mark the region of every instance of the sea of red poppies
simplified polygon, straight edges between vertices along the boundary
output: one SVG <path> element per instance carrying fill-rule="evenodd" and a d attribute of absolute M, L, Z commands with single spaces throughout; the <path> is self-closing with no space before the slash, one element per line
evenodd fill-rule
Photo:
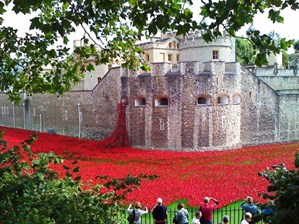
<path fill-rule="evenodd" d="M 80 172 L 83 181 L 94 180 L 95 176 L 104 175 L 109 175 L 116 178 L 125 177 L 129 174 L 138 176 L 141 173 L 150 175 L 154 174 L 160 176 L 154 180 L 143 180 L 139 189 L 128 195 L 127 202 L 140 201 L 142 204 L 150 207 L 154 205 L 158 197 L 163 198 L 165 204 L 169 204 L 179 199 L 187 199 L 189 205 L 194 206 L 198 205 L 205 196 L 212 196 L 218 199 L 223 206 L 244 198 L 249 195 L 253 196 L 256 201 L 263 201 L 258 197 L 258 193 L 266 191 L 268 185 L 267 181 L 257 175 L 258 172 L 281 162 L 285 163 L 288 167 L 293 168 L 293 164 L 295 152 L 299 152 L 299 142 L 284 144 L 273 144 L 250 147 L 246 147 L 238 149 L 221 151 L 187 152 L 180 152 L 157 150 L 146 150 L 130 148 L 124 148 L 102 149 L 99 141 L 74 138 L 60 135 L 41 133 L 37 134 L 38 139 L 32 146 L 32 151 L 36 153 L 41 152 L 48 152 L 52 151 L 56 154 L 64 154 L 66 150 L 79 160 Z M 4 139 L 8 141 L 9 148 L 28 138 L 32 131 L 2 127 L 0 129 L 5 131 Z M 71 163 L 66 160 L 65 163 Z"/>

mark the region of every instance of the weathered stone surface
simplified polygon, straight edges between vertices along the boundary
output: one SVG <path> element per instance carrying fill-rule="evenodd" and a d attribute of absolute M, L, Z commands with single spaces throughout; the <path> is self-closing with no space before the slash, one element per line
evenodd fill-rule
<path fill-rule="evenodd" d="M 117 104 L 123 98 L 127 100 L 127 125 L 131 143 L 136 147 L 194 151 L 201 150 L 236 148 L 244 145 L 290 141 L 299 140 L 299 84 L 298 77 L 290 70 L 274 72 L 274 68 L 261 68 L 246 69 L 235 63 L 219 62 L 181 62 L 173 69 L 169 63 L 154 63 L 152 73 L 141 73 L 113 67 L 92 91 L 74 91 L 66 93 L 62 96 L 43 94 L 26 95 L 24 104 L 16 105 L 9 102 L 5 94 L 0 94 L 0 125 L 47 132 L 51 129 L 60 134 L 84 137 L 94 139 L 101 139 L 109 135 L 115 127 L 117 119 Z"/>

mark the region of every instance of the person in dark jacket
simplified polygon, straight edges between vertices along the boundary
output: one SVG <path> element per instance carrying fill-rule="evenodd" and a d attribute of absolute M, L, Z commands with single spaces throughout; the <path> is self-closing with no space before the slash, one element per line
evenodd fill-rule
<path fill-rule="evenodd" d="M 154 221 L 155 224 L 166 224 L 167 220 L 167 207 L 163 205 L 163 203 L 161 202 L 163 202 L 161 198 L 158 198 L 157 201 L 157 203 L 153 209 L 152 212 L 153 217 Z"/>
<path fill-rule="evenodd" d="M 253 202 L 253 198 L 251 196 L 247 196 L 243 201 L 241 204 L 241 208 L 243 209 L 245 213 L 248 212 L 252 214 L 252 221 L 248 222 L 251 224 L 255 224 L 256 223 L 254 219 L 255 216 L 259 214 L 259 212 L 258 208 Z"/>

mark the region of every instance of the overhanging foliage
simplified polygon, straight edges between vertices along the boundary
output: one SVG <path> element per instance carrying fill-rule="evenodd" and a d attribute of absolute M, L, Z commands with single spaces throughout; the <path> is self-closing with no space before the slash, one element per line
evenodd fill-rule
<path fill-rule="evenodd" d="M 187 33 L 191 30 L 202 30 L 204 40 L 209 41 L 221 35 L 222 28 L 233 37 L 245 24 L 251 24 L 255 15 L 259 13 L 268 13 L 268 18 L 275 23 L 283 23 L 284 19 L 281 15 L 282 10 L 288 8 L 298 11 L 299 3 L 295 0 L 278 0 L 274 1 L 258 0 L 243 0 L 239 1 L 231 0 L 221 1 L 202 0 L 199 14 L 195 18 L 191 9 L 193 0 L 177 0 L 173 1 L 157 0 L 148 1 L 132 0 L 102 0 L 98 1 L 90 0 L 0 0 L 0 41 L 1 45 L 0 52 L 0 90 L 8 92 L 11 100 L 20 101 L 20 92 L 41 93 L 47 92 L 60 94 L 69 90 L 74 83 L 78 83 L 85 71 L 92 70 L 94 64 L 105 64 L 117 59 L 124 62 L 124 66 L 131 68 L 140 67 L 147 70 L 139 54 L 143 50 L 134 44 L 143 36 L 147 37 L 170 30 L 177 31 L 178 35 Z M 255 62 L 258 66 L 266 63 L 266 55 L 271 52 L 278 53 L 281 49 L 285 50 L 293 43 L 281 37 L 278 47 L 270 36 L 262 33 L 258 30 L 250 29 L 247 33 L 249 39 L 258 53 Z M 29 14 L 35 13 L 37 15 L 31 21 L 30 27 L 33 32 L 27 33 L 25 37 L 19 37 L 15 28 L 3 25 L 3 15 L 8 5 L 12 6 L 12 10 L 16 13 Z M 81 40 L 87 45 L 75 49 L 75 54 L 71 54 L 68 45 L 70 41 L 69 34 L 75 31 L 76 27 L 81 27 L 85 32 Z M 52 67 L 51 71 L 43 72 L 46 66 Z M 55 45 L 59 39 L 63 41 L 61 46 Z"/>

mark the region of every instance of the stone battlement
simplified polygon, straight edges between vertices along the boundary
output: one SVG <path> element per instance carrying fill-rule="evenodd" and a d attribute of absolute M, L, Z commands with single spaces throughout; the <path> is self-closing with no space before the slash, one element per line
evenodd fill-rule
<path fill-rule="evenodd" d="M 197 61 L 189 61 L 187 62 L 180 62 L 176 64 L 170 63 L 169 62 L 153 63 L 150 66 L 150 71 L 149 73 L 142 70 L 138 70 L 132 71 L 126 68 L 118 67 L 111 68 L 111 72 L 125 76 L 147 75 L 152 76 L 162 76 L 171 74 L 182 75 L 188 73 L 192 70 L 195 75 L 200 73 L 207 72 L 215 75 L 215 71 L 221 71 L 225 74 L 238 74 L 241 72 L 241 68 L 240 64 L 235 62 L 213 61 L 206 62 L 202 63 Z"/>
<path fill-rule="evenodd" d="M 255 75 L 260 76 L 258 77 L 269 76 L 282 76 L 280 77 L 287 76 L 295 76 L 298 74 L 292 69 L 279 69 L 271 67 L 269 68 L 256 68 L 254 71 Z"/>
<path fill-rule="evenodd" d="M 209 47 L 209 48 L 217 46 L 218 47 L 231 47 L 232 45 L 233 38 L 226 36 L 219 37 L 211 42 L 207 43 L 201 36 L 200 34 L 193 34 L 195 35 L 190 35 L 186 37 L 182 40 L 180 45 L 180 49 L 190 48 L 203 47 Z"/>

